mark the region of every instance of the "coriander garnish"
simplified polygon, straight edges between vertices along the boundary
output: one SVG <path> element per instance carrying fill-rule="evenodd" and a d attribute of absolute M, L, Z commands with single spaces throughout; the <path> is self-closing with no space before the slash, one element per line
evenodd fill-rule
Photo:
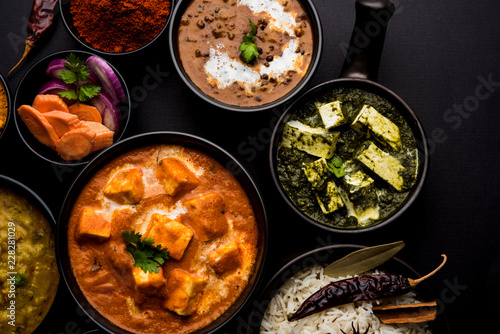
<path fill-rule="evenodd" d="M 146 273 L 150 272 L 159 273 L 159 267 L 164 264 L 165 260 L 169 259 L 169 254 L 166 248 L 162 248 L 161 245 L 154 245 L 154 239 L 150 238 L 142 238 L 141 234 L 132 230 L 123 232 L 122 234 L 126 242 L 128 242 L 127 249 L 134 259 L 134 266 L 141 268 Z"/>
<path fill-rule="evenodd" d="M 28 281 L 27 277 L 23 274 L 21 273 L 19 273 L 15 275 L 14 280 L 14 285 L 17 287 L 25 286 L 28 282 Z"/>
<path fill-rule="evenodd" d="M 328 169 L 332 172 L 334 173 L 337 178 L 340 178 L 346 175 L 346 173 L 344 170 L 344 163 L 342 159 L 338 157 L 334 157 L 334 158 L 328 161 Z"/>
<path fill-rule="evenodd" d="M 259 56 L 259 53 L 256 45 L 254 42 L 257 31 L 257 26 L 252 22 L 250 18 L 248 18 L 251 27 L 251 31 L 249 35 L 243 35 L 243 43 L 239 47 L 239 51 L 241 51 L 241 55 L 244 61 L 248 63 L 252 62 L 255 58 Z"/>
<path fill-rule="evenodd" d="M 100 86 L 89 83 L 82 83 L 87 81 L 90 75 L 90 67 L 86 66 L 83 61 L 72 53 L 65 59 L 67 60 L 63 63 L 66 70 L 61 71 L 59 75 L 64 82 L 68 84 L 74 84 L 76 89 L 59 92 L 59 96 L 72 100 L 77 100 L 77 102 L 84 102 L 96 96 L 101 90 Z"/>

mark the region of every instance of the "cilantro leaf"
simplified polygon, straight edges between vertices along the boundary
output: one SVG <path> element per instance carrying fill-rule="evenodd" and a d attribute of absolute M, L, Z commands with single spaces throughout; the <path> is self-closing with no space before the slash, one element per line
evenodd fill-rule
<path fill-rule="evenodd" d="M 257 32 L 257 26 L 252 22 L 250 18 L 248 18 L 251 28 L 250 35 L 244 35 L 242 44 L 239 46 L 239 50 L 244 61 L 248 63 L 252 62 L 255 58 L 259 56 L 258 48 L 254 42 L 255 40 L 255 36 Z"/>
<path fill-rule="evenodd" d="M 245 42 L 240 45 L 239 51 L 242 51 L 241 55 L 245 61 L 245 62 L 249 63 L 255 58 L 259 56 L 259 54 L 256 44 L 252 43 Z"/>
<path fill-rule="evenodd" d="M 122 234 L 125 240 L 128 244 L 126 248 L 133 258 L 135 267 L 139 267 L 146 273 L 150 272 L 159 273 L 159 266 L 164 264 L 165 260 L 169 259 L 169 254 L 167 249 L 160 246 L 162 245 L 154 245 L 154 239 L 150 238 L 142 238 L 142 235 L 134 230 L 130 232 L 125 230 Z"/>
<path fill-rule="evenodd" d="M 76 82 L 77 81 L 77 77 L 75 73 L 69 70 L 64 70 L 60 72 L 59 73 L 59 77 L 67 84 L 72 84 Z"/>
<path fill-rule="evenodd" d="M 135 230 L 131 230 L 133 231 L 124 231 L 122 234 L 125 240 L 126 241 L 131 244 L 138 244 L 141 240 L 141 234 L 137 233 L 136 235 Z"/>
<path fill-rule="evenodd" d="M 328 162 L 328 168 L 337 178 L 341 178 L 347 174 L 344 170 L 345 167 L 342 159 L 338 157 L 335 157 L 329 161 Z"/>
<path fill-rule="evenodd" d="M 257 32 L 257 26 L 252 22 L 250 18 L 248 18 L 248 20 L 252 30 L 251 29 L 250 35 L 255 37 L 255 36 Z"/>
<path fill-rule="evenodd" d="M 28 279 L 27 278 L 24 274 L 20 273 L 19 273 L 15 275 L 14 280 L 14 285 L 17 287 L 23 286 L 27 284 L 28 283 Z"/>
<path fill-rule="evenodd" d="M 101 90 L 101 87 L 99 86 L 94 85 L 90 84 L 85 84 L 80 87 L 80 90 L 78 98 L 80 101 L 84 102 L 92 98 L 98 94 Z"/>
<path fill-rule="evenodd" d="M 85 102 L 94 97 L 101 91 L 101 87 L 97 85 L 86 83 L 90 75 L 90 67 L 85 65 L 83 61 L 71 52 L 63 63 L 64 64 L 65 70 L 60 71 L 58 75 L 66 84 L 71 84 L 75 85 L 75 90 L 73 91 L 68 90 L 63 92 L 59 92 L 59 96 L 80 102 Z"/>
<path fill-rule="evenodd" d="M 67 90 L 58 93 L 62 98 L 66 98 L 72 100 L 78 99 L 75 91 L 73 90 Z"/>

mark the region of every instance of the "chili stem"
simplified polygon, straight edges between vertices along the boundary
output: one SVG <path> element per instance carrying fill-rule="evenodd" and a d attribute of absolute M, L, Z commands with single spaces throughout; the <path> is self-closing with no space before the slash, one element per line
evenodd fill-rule
<path fill-rule="evenodd" d="M 418 279 L 411 279 L 409 278 L 408 280 L 412 288 L 413 288 L 426 279 L 433 275 L 443 267 L 447 260 L 447 256 L 444 254 L 442 254 L 443 260 L 441 264 L 435 269 L 431 272 L 424 276 Z"/>
<path fill-rule="evenodd" d="M 18 67 L 32 49 L 34 47 L 34 43 L 32 41 L 28 40 L 26 40 L 25 43 L 26 44 L 25 49 L 23 55 L 19 61 L 9 72 L 7 76 L 8 78 L 12 72 Z"/>

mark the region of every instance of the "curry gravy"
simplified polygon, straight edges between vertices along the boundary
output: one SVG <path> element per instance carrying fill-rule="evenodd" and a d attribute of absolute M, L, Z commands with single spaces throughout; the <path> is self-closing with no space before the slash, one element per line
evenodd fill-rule
<path fill-rule="evenodd" d="M 43 213 L 25 198 L 9 189 L 0 187 L 0 309 L 0 333 L 7 334 L 28 334 L 33 332 L 42 321 L 48 312 L 55 298 L 57 292 L 59 280 L 59 274 L 56 261 L 54 236 L 51 226 Z M 12 276 L 20 278 L 22 274 L 26 281 L 14 284 Z"/>
<path fill-rule="evenodd" d="M 158 145 L 137 149 L 116 158 L 95 174 L 82 191 L 73 207 L 68 228 L 68 245 L 71 265 L 78 284 L 88 300 L 98 312 L 118 326 L 135 333 L 189 333 L 208 325 L 223 313 L 233 304 L 247 284 L 254 269 L 258 232 L 253 210 L 245 191 L 231 174 L 216 161 L 202 152 L 174 145 Z M 192 230 L 194 234 L 180 259 L 169 258 L 161 268 L 167 284 L 153 293 L 146 293 L 138 288 L 133 274 L 134 260 L 126 248 L 122 232 L 133 230 L 145 234 L 154 215 L 163 215 Z M 227 228 L 222 234 L 207 240 L 200 234 L 187 203 L 208 194 L 220 196 L 224 204 L 223 215 L 227 221 Z M 174 271 L 205 277 L 205 285 L 196 300 L 195 313 L 181 316 L 167 307 L 166 301 L 174 294 L 169 285 L 169 279 Z M 103 190 L 119 171 L 136 168 L 141 171 L 144 193 L 139 202 L 134 204 L 118 204 L 105 196 Z M 199 180 L 194 188 L 189 187 L 173 195 L 168 195 L 158 178 L 156 170 L 163 159 L 174 158 L 182 163 Z M 102 217 L 111 222 L 110 237 L 104 240 L 92 238 L 80 239 L 77 234 L 82 209 L 91 207 Z M 209 256 L 222 247 L 237 242 L 241 261 L 230 272 L 220 273 L 210 262 Z"/>
<path fill-rule="evenodd" d="M 226 104 L 246 107 L 264 105 L 275 101 L 292 91 L 305 75 L 311 62 L 313 47 L 313 35 L 309 18 L 299 0 L 265 0 L 261 1 L 245 0 L 193 0 L 183 14 L 178 31 L 178 44 L 181 63 L 192 82 L 207 95 Z M 258 27 L 255 42 L 260 54 L 252 63 L 247 64 L 240 57 L 239 45 L 243 42 L 243 36 L 249 34 L 251 30 L 248 18 Z"/>

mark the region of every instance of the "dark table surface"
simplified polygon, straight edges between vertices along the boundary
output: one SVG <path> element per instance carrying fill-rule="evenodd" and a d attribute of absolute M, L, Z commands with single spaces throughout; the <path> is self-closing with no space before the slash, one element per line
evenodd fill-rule
<path fill-rule="evenodd" d="M 397 222 L 368 233 L 357 235 L 333 234 L 307 224 L 296 216 L 279 196 L 270 176 L 268 157 L 270 133 L 275 120 L 285 107 L 258 113 L 233 113 L 219 110 L 196 97 L 183 83 L 173 67 L 168 50 L 168 37 L 165 33 L 152 47 L 142 52 L 127 57 L 105 57 L 121 72 L 131 91 L 142 86 L 144 78 L 152 71 L 159 73 L 157 86 L 152 90 L 136 89 L 132 97 L 133 102 L 132 117 L 125 136 L 160 130 L 173 130 L 201 136 L 223 147 L 244 165 L 256 182 L 264 198 L 269 218 L 270 242 L 264 282 L 281 266 L 298 254 L 328 244 L 352 243 L 369 246 L 403 239 L 407 246 L 398 254 L 420 272 L 427 272 L 439 263 L 441 252 L 449 256 L 448 264 L 429 281 L 440 302 L 440 309 L 448 319 L 452 333 L 478 333 L 481 325 L 493 330 L 497 327 L 494 316 L 500 309 L 495 301 L 500 297 L 499 206 L 500 94 L 500 3 L 495 0 L 453 0 L 431 1 L 394 0 L 397 10 L 390 23 L 382 56 L 378 81 L 401 96 L 417 114 L 425 128 L 431 154 L 428 177 L 419 198 Z M 41 196 L 57 218 L 64 195 L 81 168 L 61 168 L 41 160 L 23 145 L 12 119 L 0 144 L 0 173 L 21 181 Z M 354 0 L 314 0 L 322 21 L 325 40 L 321 63 L 308 87 L 337 77 L 344 59 L 343 46 L 349 41 L 354 21 Z M 4 77 L 21 56 L 24 47 L 25 29 L 32 1 L 2 1 L 0 5 L 0 72 Z M 81 312 L 61 279 L 58 295 L 51 311 L 36 333 L 99 333 L 98 327 Z M 54 52 L 72 49 L 84 49 L 68 34 L 58 14 L 52 35 L 34 50 L 8 81 L 12 96 L 24 73 L 38 60 Z M 246 308 L 240 317 L 221 329 L 220 333 L 239 333 L 238 326 L 245 317 Z"/>

